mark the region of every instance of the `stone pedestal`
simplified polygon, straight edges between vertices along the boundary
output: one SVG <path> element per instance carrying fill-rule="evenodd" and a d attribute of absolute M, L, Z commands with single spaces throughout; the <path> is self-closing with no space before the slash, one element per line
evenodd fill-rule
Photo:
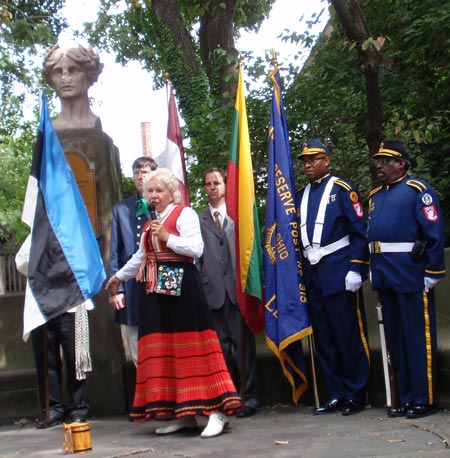
<path fill-rule="evenodd" d="M 121 170 L 118 150 L 111 139 L 101 129 L 94 128 L 90 129 L 78 129 L 56 130 L 74 174 L 87 208 L 99 244 L 107 275 L 109 262 L 109 244 L 113 205 L 122 198 L 121 185 Z M 119 326 L 114 323 L 114 311 L 109 302 L 108 292 L 102 291 L 94 297 L 95 309 L 89 313 L 90 319 L 90 345 L 93 364 L 93 370 L 88 376 L 88 401 L 93 416 L 125 413 L 127 401 L 123 381 L 123 369 L 124 359 Z"/>

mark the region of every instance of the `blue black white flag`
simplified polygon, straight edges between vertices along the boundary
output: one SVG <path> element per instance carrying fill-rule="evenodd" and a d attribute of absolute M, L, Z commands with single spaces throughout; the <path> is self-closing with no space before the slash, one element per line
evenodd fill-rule
<path fill-rule="evenodd" d="M 45 94 L 42 90 L 40 122 L 37 140 L 34 148 L 32 165 L 27 187 L 22 219 L 31 229 L 29 240 L 30 244 L 24 314 L 24 338 L 30 331 L 51 319 L 92 298 L 101 288 L 106 276 L 99 248 L 86 208 L 56 132 L 49 116 Z"/>
<path fill-rule="evenodd" d="M 284 110 L 281 81 L 276 67 L 269 75 L 274 85 L 272 98 L 268 153 L 268 183 L 266 221 L 266 231 L 264 247 L 264 292 L 266 343 L 279 359 L 284 374 L 292 386 L 293 400 L 295 405 L 308 386 L 301 340 L 312 333 L 302 272 L 299 242 L 299 230 L 295 204 L 295 185 L 288 133 Z"/>

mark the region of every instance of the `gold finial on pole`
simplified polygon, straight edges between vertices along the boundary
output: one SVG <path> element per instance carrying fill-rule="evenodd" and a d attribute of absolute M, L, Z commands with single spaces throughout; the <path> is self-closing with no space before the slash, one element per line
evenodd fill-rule
<path fill-rule="evenodd" d="M 274 48 L 272 48 L 271 53 L 272 53 L 272 57 L 271 62 L 275 69 L 276 68 L 278 67 L 277 57 L 277 54 Z"/>
<path fill-rule="evenodd" d="M 167 71 L 167 73 L 164 73 L 164 81 L 166 84 L 170 82 L 170 75 Z"/>
<path fill-rule="evenodd" d="M 238 62 L 236 68 L 238 71 L 240 67 L 243 67 L 244 63 L 244 58 L 243 54 L 239 54 L 238 57 Z"/>

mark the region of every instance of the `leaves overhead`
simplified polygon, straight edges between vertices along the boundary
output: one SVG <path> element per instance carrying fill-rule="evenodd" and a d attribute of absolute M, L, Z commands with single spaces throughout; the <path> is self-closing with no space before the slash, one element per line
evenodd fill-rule
<path fill-rule="evenodd" d="M 37 101 L 40 73 L 40 66 L 35 62 L 42 62 L 43 52 L 51 43 L 55 43 L 58 35 L 65 24 L 58 12 L 64 3 L 64 0 L 40 1 L 23 0 L 19 1 L 0 1 L 0 94 L 2 102 L 0 106 L 0 168 L 2 172 L 0 179 L 0 220 L 4 232 L 20 241 L 25 237 L 27 230 L 20 221 L 26 184 L 30 168 L 33 142 L 35 137 L 36 124 L 29 121 L 34 110 L 27 105 L 27 95 L 34 95 Z M 37 118 L 37 110 L 34 113 Z M 25 112 L 30 110 L 31 114 Z"/>
<path fill-rule="evenodd" d="M 362 73 L 372 67 L 363 65 L 365 53 L 380 61 L 377 72 L 380 100 L 379 125 L 387 138 L 404 140 L 414 161 L 413 173 L 431 182 L 442 198 L 450 192 L 449 56 L 450 44 L 450 10 L 446 2 L 405 0 L 352 1 L 336 0 L 332 4 L 357 4 L 366 22 L 342 24 L 333 13 L 329 26 L 317 42 L 311 28 L 320 15 L 313 16 L 304 28 L 288 32 L 279 30 L 283 40 L 298 45 L 298 54 L 286 63 L 280 55 L 280 73 L 285 85 L 285 107 L 298 185 L 305 179 L 296 157 L 301 144 L 309 138 L 320 137 L 331 149 L 333 168 L 339 175 L 353 181 L 366 196 L 372 184 L 369 168 L 369 134 L 374 124 L 368 101 L 374 94 Z M 227 161 L 236 81 L 235 70 L 238 57 L 235 41 L 241 30 L 257 30 L 270 11 L 274 0 L 137 0 L 122 2 L 102 0 L 99 19 L 85 29 L 92 45 L 101 50 L 113 52 L 121 64 L 135 59 L 153 73 L 155 87 L 161 87 L 167 72 L 176 90 L 180 108 L 186 124 L 183 134 L 190 142 L 186 152 L 194 161 L 190 167 L 190 189 L 195 195 L 193 201 L 198 207 L 202 205 L 201 171 L 212 165 L 225 166 Z M 10 10 L 9 3 L 1 2 L 1 55 L 0 80 L 2 95 L 1 120 L 2 147 L 9 146 L 7 155 L 16 155 L 16 146 L 5 142 L 5 135 L 17 136 L 29 129 L 21 116 L 25 92 L 6 92 L 16 80 L 35 89 L 36 75 L 30 74 L 26 65 L 36 51 L 38 42 L 44 46 L 51 42 L 64 24 L 56 14 L 63 1 L 45 2 L 23 1 L 14 3 L 26 14 Z M 271 84 L 267 78 L 270 62 L 246 56 L 246 82 L 259 81 L 258 88 L 247 87 L 247 100 L 256 190 L 259 202 L 264 202 L 267 167 L 267 130 L 269 119 Z M 448 243 L 450 239 L 450 203 L 442 199 Z M 302 71 L 298 68 L 306 48 L 312 52 Z M 353 26 L 364 32 L 350 36 L 348 31 Z M 13 186 L 3 180 L 3 189 Z M 28 23 L 21 22 L 27 16 Z"/>
<path fill-rule="evenodd" d="M 258 30 L 263 20 L 268 16 L 274 0 L 196 0 L 192 1 L 164 0 L 146 0 L 127 2 L 122 9 L 118 9 L 115 0 L 106 0 L 102 2 L 100 14 L 96 22 L 87 26 L 87 34 L 95 46 L 115 53 L 119 62 L 125 63 L 131 60 L 139 60 L 145 69 L 152 71 L 155 76 L 155 87 L 161 87 L 167 74 L 176 89 L 180 110 L 186 124 L 184 135 L 191 142 L 186 152 L 197 159 L 191 167 L 190 179 L 194 180 L 191 189 L 201 186 L 201 173 L 207 167 L 213 165 L 225 166 L 228 154 L 232 111 L 237 81 L 236 68 L 238 57 L 235 42 L 240 30 Z"/>
<path fill-rule="evenodd" d="M 450 241 L 450 202 L 443 197 L 450 193 L 450 110 L 450 93 L 448 89 L 450 74 L 450 31 L 449 27 L 450 11 L 446 2 L 404 0 L 354 1 L 337 0 L 332 3 L 360 4 L 368 25 L 371 36 L 355 35 L 351 40 L 337 17 L 333 15 L 327 33 L 323 35 L 315 47 L 308 67 L 297 76 L 287 95 L 286 110 L 294 146 L 306 138 L 320 137 L 330 146 L 333 167 L 342 177 L 352 180 L 366 196 L 373 184 L 369 171 L 369 144 L 365 139 L 368 129 L 373 129 L 372 120 L 374 116 L 368 110 L 367 100 L 375 95 L 365 86 L 362 53 L 370 48 L 381 57 L 378 75 L 379 92 L 381 100 L 380 113 L 384 138 L 404 140 L 413 159 L 412 173 L 429 181 L 437 190 L 441 198 L 444 214 L 447 245 Z"/>

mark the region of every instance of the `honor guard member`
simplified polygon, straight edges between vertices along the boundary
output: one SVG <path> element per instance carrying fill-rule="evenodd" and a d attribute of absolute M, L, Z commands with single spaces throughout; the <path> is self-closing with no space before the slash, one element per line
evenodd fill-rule
<path fill-rule="evenodd" d="M 132 164 L 133 178 L 136 189 L 136 194 L 117 203 L 113 209 L 110 243 L 110 254 L 109 269 L 110 275 L 114 274 L 123 267 L 139 247 L 142 230 L 149 217 L 148 213 L 147 202 L 143 196 L 143 185 L 145 177 L 158 167 L 153 158 L 144 156 L 136 159 Z M 135 366 L 137 365 L 137 348 L 139 313 L 138 299 L 139 295 L 139 286 L 135 279 L 131 279 L 121 284 L 118 293 L 111 297 L 110 301 L 115 309 L 115 320 L 121 327 L 124 346 Z"/>
<path fill-rule="evenodd" d="M 408 176 L 410 161 L 405 145 L 399 141 L 385 141 L 373 158 L 375 162 L 377 176 L 382 185 L 371 191 L 369 202 L 369 226 L 368 235 L 370 254 L 372 288 L 377 291 L 383 310 L 384 327 L 396 375 L 401 406 L 388 409 L 388 416 L 415 418 L 426 416 L 435 413 L 436 389 L 436 353 L 437 347 L 434 287 L 445 274 L 444 243 L 443 224 L 439 201 L 435 192 L 426 181 Z"/>
<path fill-rule="evenodd" d="M 362 204 L 358 192 L 351 184 L 332 175 L 329 170 L 330 162 L 329 152 L 320 139 L 314 139 L 304 144 L 300 155 L 309 183 L 297 192 L 296 199 L 300 222 L 300 236 L 303 258 L 304 278 L 313 330 L 317 356 L 323 372 L 328 391 L 328 402 L 313 410 L 314 415 L 342 411 L 342 415 L 350 415 L 360 412 L 365 406 L 369 376 L 369 353 L 365 312 L 361 285 L 368 272 L 367 226 Z"/>

